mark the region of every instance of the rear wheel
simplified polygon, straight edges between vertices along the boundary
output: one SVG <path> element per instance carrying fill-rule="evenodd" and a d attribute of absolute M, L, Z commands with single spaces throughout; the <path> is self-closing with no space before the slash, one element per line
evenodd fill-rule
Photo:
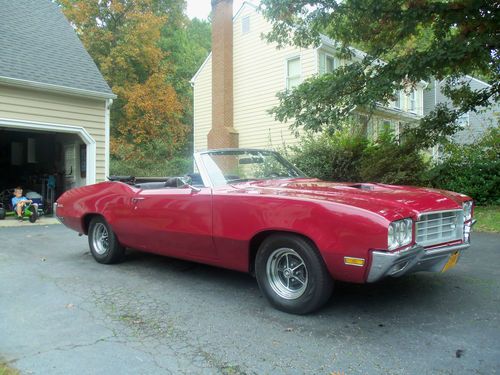
<path fill-rule="evenodd" d="M 92 255 L 97 262 L 105 264 L 111 264 L 120 262 L 124 255 L 124 248 L 119 243 L 114 233 L 109 225 L 103 217 L 94 217 L 90 222 L 88 234 L 89 245 Z"/>
<path fill-rule="evenodd" d="M 31 223 L 35 223 L 37 221 L 38 217 L 37 207 L 31 206 L 29 207 L 31 214 L 29 217 L 30 224 Z"/>
<path fill-rule="evenodd" d="M 277 234 L 269 237 L 263 242 L 258 251 L 255 263 L 256 276 L 260 289 L 270 303 L 278 309 L 289 313 L 300 314 L 306 314 L 318 309 L 329 299 L 333 289 L 333 281 L 322 259 L 314 245 L 302 237 L 291 234 Z"/>

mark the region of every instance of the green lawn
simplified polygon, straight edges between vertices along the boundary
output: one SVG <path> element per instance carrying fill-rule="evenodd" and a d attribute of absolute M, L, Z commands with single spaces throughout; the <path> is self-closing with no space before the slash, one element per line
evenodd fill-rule
<path fill-rule="evenodd" d="M 489 232 L 500 233 L 500 206 L 480 206 L 475 208 L 475 212 L 474 216 L 477 221 L 476 225 L 474 227 L 474 231 L 481 232 Z"/>
<path fill-rule="evenodd" d="M 5 363 L 0 361 L 0 375 L 20 375 L 20 373 L 16 370 L 10 367 L 6 364 Z"/>

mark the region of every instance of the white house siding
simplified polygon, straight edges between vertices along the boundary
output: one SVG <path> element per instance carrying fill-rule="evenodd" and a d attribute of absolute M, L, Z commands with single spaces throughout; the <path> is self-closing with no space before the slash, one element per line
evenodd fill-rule
<path fill-rule="evenodd" d="M 101 99 L 97 100 L 33 90 L 11 86 L 0 85 L 0 118 L 55 124 L 79 126 L 85 128 L 96 142 L 96 181 L 105 181 L 105 100 Z"/>

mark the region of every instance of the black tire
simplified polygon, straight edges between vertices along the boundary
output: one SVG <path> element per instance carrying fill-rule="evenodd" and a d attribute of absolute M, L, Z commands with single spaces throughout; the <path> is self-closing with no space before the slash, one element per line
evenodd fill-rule
<path fill-rule="evenodd" d="M 123 258 L 124 254 L 124 249 L 120 244 L 116 236 L 109 225 L 104 218 L 99 216 L 100 217 L 95 217 L 90 221 L 88 233 L 88 238 L 91 254 L 98 263 L 107 264 L 112 264 L 120 262 Z"/>
<path fill-rule="evenodd" d="M 260 290 L 274 307 L 284 312 L 296 314 L 305 314 L 315 311 L 324 305 L 330 297 L 333 290 L 333 281 L 319 253 L 313 244 L 301 236 L 290 234 L 277 234 L 269 237 L 262 243 L 258 250 L 255 262 L 255 269 L 256 277 Z M 283 267 L 286 263 L 289 266 Z"/>
<path fill-rule="evenodd" d="M 30 210 L 32 209 L 34 211 L 30 211 L 33 213 L 29 216 L 29 219 L 30 223 L 34 223 L 36 222 L 38 218 L 38 214 L 37 209 L 36 207 L 31 207 Z"/>

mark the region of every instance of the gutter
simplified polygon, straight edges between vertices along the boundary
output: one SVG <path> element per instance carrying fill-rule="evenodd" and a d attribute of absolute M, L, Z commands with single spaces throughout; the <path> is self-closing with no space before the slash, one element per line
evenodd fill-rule
<path fill-rule="evenodd" d="M 36 90 L 40 90 L 58 93 L 90 98 L 109 99 L 114 99 L 118 97 L 115 94 L 75 88 L 45 83 L 14 78 L 2 76 L 0 76 L 0 82 L 7 85 L 27 88 Z"/>

